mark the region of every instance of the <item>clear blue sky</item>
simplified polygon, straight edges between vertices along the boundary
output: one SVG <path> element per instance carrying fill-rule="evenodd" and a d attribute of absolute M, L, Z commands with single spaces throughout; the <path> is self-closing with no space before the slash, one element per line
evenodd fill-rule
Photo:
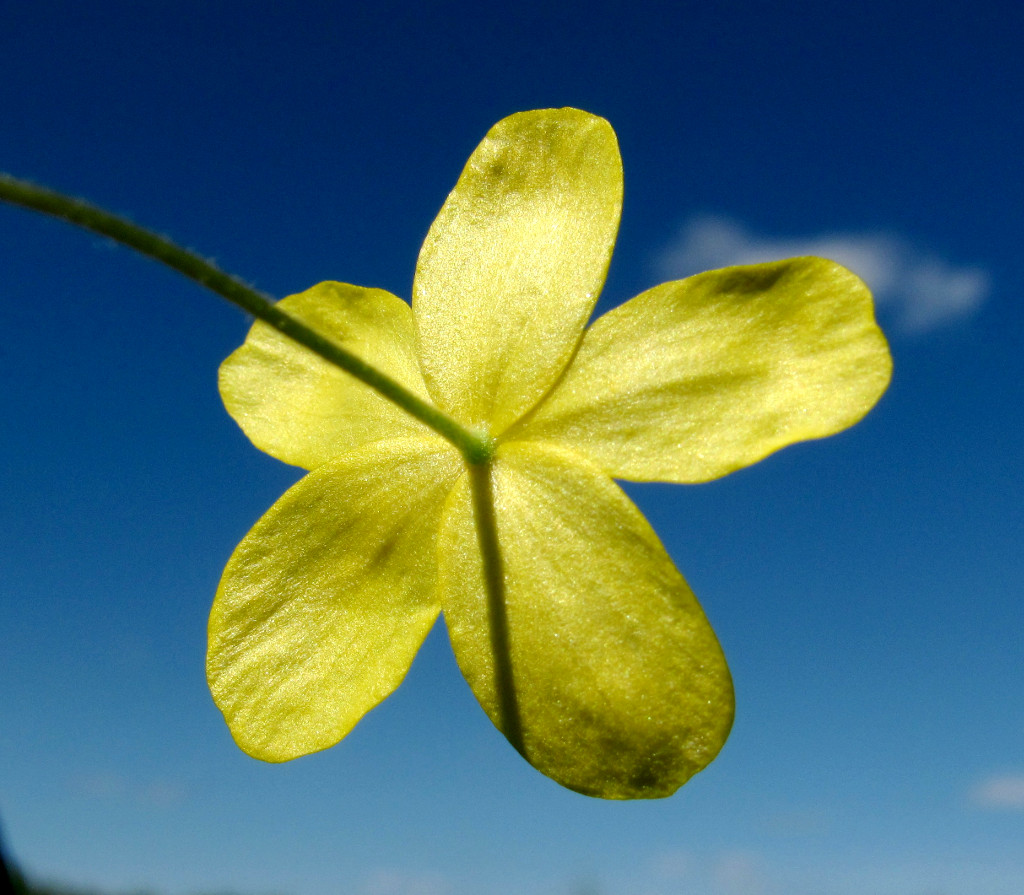
<path fill-rule="evenodd" d="M 797 446 L 711 485 L 628 487 L 699 596 L 728 654 L 738 690 L 737 725 L 719 759 L 668 801 L 607 804 L 562 790 L 523 763 L 475 705 L 438 627 L 401 688 L 335 749 L 282 766 L 263 765 L 238 752 L 207 692 L 203 670 L 206 616 L 223 564 L 243 534 L 300 473 L 255 450 L 220 406 L 215 370 L 248 328 L 242 315 L 172 273 L 51 220 L 0 207 L 0 817 L 8 846 L 31 876 L 104 889 L 302 895 L 1016 895 L 1024 890 L 1024 658 L 1022 461 L 1024 344 L 1023 6 L 1016 2 L 550 3 L 464 3 L 14 2 L 5 5 L 0 40 L 0 168 L 88 198 L 181 240 L 277 296 L 332 278 L 408 295 L 418 246 L 466 158 L 491 123 L 517 110 L 570 104 L 607 117 L 619 133 L 627 182 L 624 217 L 602 309 L 667 278 L 756 256 L 830 252 L 874 282 L 897 366 L 892 388 L 862 425 L 826 441 Z"/>

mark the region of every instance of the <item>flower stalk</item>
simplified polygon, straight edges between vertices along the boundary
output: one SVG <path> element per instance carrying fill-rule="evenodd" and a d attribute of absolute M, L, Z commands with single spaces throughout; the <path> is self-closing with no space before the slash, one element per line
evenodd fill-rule
<path fill-rule="evenodd" d="M 485 463 L 493 455 L 494 443 L 486 434 L 467 429 L 451 417 L 411 392 L 395 380 L 278 307 L 271 297 L 251 287 L 195 253 L 122 217 L 110 213 L 88 202 L 0 173 L 0 200 L 48 215 L 113 240 L 167 266 L 220 296 L 356 378 L 402 408 L 453 444 L 471 465 Z"/>
<path fill-rule="evenodd" d="M 498 702 L 499 726 L 513 747 L 526 758 L 521 718 L 511 656 L 509 623 L 506 596 L 505 576 L 498 534 L 493 492 L 491 463 L 471 465 L 470 473 L 473 507 L 483 568 L 491 648 L 494 662 L 494 684 Z"/>

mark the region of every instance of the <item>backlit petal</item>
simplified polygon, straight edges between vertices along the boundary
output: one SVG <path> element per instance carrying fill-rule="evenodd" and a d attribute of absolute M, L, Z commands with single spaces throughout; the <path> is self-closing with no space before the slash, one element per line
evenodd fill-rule
<path fill-rule="evenodd" d="M 333 746 L 372 708 L 398 687 L 439 611 L 435 590 L 437 533 L 440 512 L 452 482 L 462 468 L 460 457 L 438 439 L 404 438 L 356 450 L 314 470 L 287 492 L 254 527 L 235 551 L 226 568 L 210 615 L 207 672 L 211 691 L 241 749 L 266 761 L 282 761 Z"/>
<path fill-rule="evenodd" d="M 469 425 L 487 425 L 496 435 L 536 403 L 570 360 L 604 281 L 618 226 L 622 192 L 621 162 L 614 132 L 605 120 L 574 109 L 522 112 L 497 123 L 474 152 L 430 230 L 419 257 L 412 300 L 421 339 L 423 371 L 437 405 Z"/>
<path fill-rule="evenodd" d="M 224 361 L 220 370 L 220 391 L 226 407 L 256 446 L 285 462 L 311 469 L 351 449 L 384 438 L 428 433 L 428 429 L 368 386 L 259 321 L 252 328 L 244 344 Z M 388 292 L 327 281 L 279 302 L 282 308 L 385 373 L 422 398 L 427 396 L 417 360 L 415 326 L 409 305 Z"/>
<path fill-rule="evenodd" d="M 693 483 L 712 479 L 755 462 L 789 443 L 831 435 L 854 424 L 877 402 L 890 380 L 891 360 L 884 336 L 875 323 L 871 295 L 863 282 L 846 269 L 822 258 L 801 258 L 773 263 L 723 269 L 655 287 L 600 318 L 588 331 L 570 368 L 545 402 L 510 437 L 563 442 L 584 453 L 615 478 Z"/>
<path fill-rule="evenodd" d="M 445 512 L 439 549 L 440 596 L 459 665 L 486 712 L 539 770 L 565 786 L 590 795 L 612 798 L 666 797 L 716 756 L 731 727 L 733 708 L 731 680 L 721 650 L 700 606 L 641 513 L 608 477 L 570 451 L 537 444 L 509 443 L 501 447 L 493 466 L 492 485 L 517 708 L 522 732 L 520 744 L 494 683 L 496 666 L 468 475 L 456 486 Z"/>

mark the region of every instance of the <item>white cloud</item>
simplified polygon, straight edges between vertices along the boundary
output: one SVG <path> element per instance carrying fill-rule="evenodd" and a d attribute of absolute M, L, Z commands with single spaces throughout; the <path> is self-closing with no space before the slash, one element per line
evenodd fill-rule
<path fill-rule="evenodd" d="M 702 854 L 680 847 L 655 853 L 639 867 L 640 874 L 623 887 L 612 890 L 647 895 L 677 895 L 681 892 L 691 895 L 776 895 L 787 890 L 772 879 L 762 855 L 751 850 L 735 848 Z"/>
<path fill-rule="evenodd" d="M 655 879 L 677 881 L 685 879 L 692 875 L 696 863 L 693 853 L 688 850 L 678 849 L 671 849 L 659 853 L 653 856 L 648 863 L 648 869 Z"/>
<path fill-rule="evenodd" d="M 133 804 L 156 808 L 168 808 L 186 801 L 186 788 L 180 781 L 159 779 L 144 781 L 129 778 L 127 775 L 106 771 L 80 775 L 70 781 L 70 788 L 74 794 L 85 798 Z"/>
<path fill-rule="evenodd" d="M 993 776 L 978 782 L 972 789 L 970 794 L 973 802 L 980 807 L 990 809 L 1004 809 L 1024 811 L 1024 774 L 1006 774 L 1008 775 Z"/>
<path fill-rule="evenodd" d="M 822 842 L 816 847 L 794 849 L 787 846 L 750 848 L 741 846 L 709 852 L 666 851 L 636 868 L 642 874 L 616 881 L 598 890 L 609 895 L 864 895 L 871 892 L 892 895 L 1017 895 L 1024 891 L 1024 859 L 1016 854 L 998 856 L 953 856 L 942 853 L 906 855 L 897 840 L 872 852 L 845 849 L 837 839 L 838 851 Z M 663 860 L 670 874 L 656 873 Z"/>
<path fill-rule="evenodd" d="M 919 333 L 936 329 L 973 314 L 986 299 L 990 290 L 990 278 L 987 271 L 979 267 L 957 267 L 934 255 L 916 248 L 899 236 L 883 233 L 826 234 L 794 238 L 779 238 L 754 234 L 736 222 L 725 217 L 704 216 L 693 218 L 684 226 L 679 235 L 656 259 L 659 275 L 665 279 L 676 279 L 715 268 L 809 255 L 828 258 L 844 265 L 859 275 L 871 287 L 881 312 L 889 315 L 897 327 L 906 332 Z"/>
<path fill-rule="evenodd" d="M 754 853 L 743 851 L 726 852 L 718 856 L 712 869 L 713 891 L 718 895 L 761 895 L 768 892 L 769 885 L 760 861 Z"/>
<path fill-rule="evenodd" d="M 441 874 L 432 872 L 411 872 L 389 868 L 381 868 L 370 874 L 366 879 L 361 889 L 362 895 L 450 895 L 452 888 L 450 881 Z"/>

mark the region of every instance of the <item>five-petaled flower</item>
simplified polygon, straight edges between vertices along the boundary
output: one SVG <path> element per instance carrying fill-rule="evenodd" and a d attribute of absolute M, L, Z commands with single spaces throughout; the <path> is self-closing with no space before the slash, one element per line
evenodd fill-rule
<path fill-rule="evenodd" d="M 650 526 L 612 479 L 690 483 L 715 479 L 796 441 L 827 436 L 853 424 L 875 404 L 890 379 L 890 358 L 865 285 L 849 271 L 825 259 L 805 258 L 715 271 L 651 288 L 585 327 L 604 281 L 621 214 L 622 172 L 615 134 L 606 121 L 574 109 L 518 113 L 498 123 L 476 149 L 426 237 L 416 268 L 412 306 L 385 291 L 324 282 L 280 305 L 465 426 L 488 434 L 497 448 L 485 463 L 469 463 L 449 441 L 357 380 L 259 322 L 220 369 L 224 403 L 255 445 L 281 460 L 311 470 L 252 528 L 227 565 L 211 614 L 207 677 L 238 745 L 255 757 L 278 762 L 334 745 L 401 682 L 427 633 L 443 610 L 459 666 L 487 714 L 534 766 L 563 785 L 591 795 L 622 798 L 666 796 L 716 757 L 734 716 L 731 680 L 721 649 L 700 607 Z"/>

